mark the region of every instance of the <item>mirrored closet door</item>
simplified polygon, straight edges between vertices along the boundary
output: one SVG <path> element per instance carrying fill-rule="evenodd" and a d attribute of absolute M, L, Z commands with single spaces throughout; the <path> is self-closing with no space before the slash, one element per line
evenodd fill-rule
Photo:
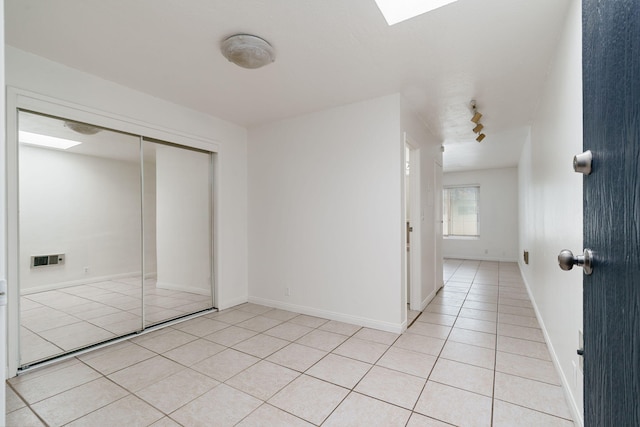
<path fill-rule="evenodd" d="M 90 346 L 141 331 L 146 327 L 213 307 L 212 276 L 212 168 L 211 153 L 142 138 L 138 136 L 27 111 L 18 111 L 18 195 L 19 201 L 18 226 L 18 279 L 20 291 L 20 332 L 19 339 L 20 367 L 25 367 Z"/>

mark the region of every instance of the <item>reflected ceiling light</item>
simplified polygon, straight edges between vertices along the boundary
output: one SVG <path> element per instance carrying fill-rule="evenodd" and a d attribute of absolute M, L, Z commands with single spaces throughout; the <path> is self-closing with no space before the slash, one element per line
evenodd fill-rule
<path fill-rule="evenodd" d="M 374 0 L 382 13 L 389 26 L 412 18 L 431 11 L 456 1 L 457 0 Z"/>
<path fill-rule="evenodd" d="M 68 120 L 64 122 L 65 126 L 74 131 L 81 134 L 86 135 L 93 135 L 101 131 L 101 129 L 95 126 L 83 123 Z"/>
<path fill-rule="evenodd" d="M 246 34 L 237 34 L 225 39 L 221 44 L 221 52 L 229 61 L 243 68 L 254 69 L 262 67 L 275 61 L 275 52 L 272 46 L 265 40 L 257 36 Z"/>
<path fill-rule="evenodd" d="M 45 135 L 23 131 L 19 131 L 19 142 L 23 144 L 38 146 L 62 150 L 65 150 L 80 144 L 81 142 Z"/>
<path fill-rule="evenodd" d="M 478 123 L 476 127 L 473 128 L 473 132 L 477 134 L 485 127 L 480 123 Z"/>
<path fill-rule="evenodd" d="M 482 142 L 483 139 L 485 139 L 486 135 L 483 133 L 479 135 L 476 139 L 477 142 Z"/>

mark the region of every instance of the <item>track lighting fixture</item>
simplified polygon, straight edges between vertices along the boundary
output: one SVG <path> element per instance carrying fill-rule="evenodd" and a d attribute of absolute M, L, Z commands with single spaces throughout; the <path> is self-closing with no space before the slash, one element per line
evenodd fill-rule
<path fill-rule="evenodd" d="M 480 142 L 487 136 L 483 133 L 479 133 L 484 129 L 484 125 L 480 124 L 480 119 L 482 118 L 482 114 L 477 110 L 476 101 L 471 99 L 470 105 L 471 111 L 473 115 L 470 121 L 477 125 L 471 130 L 476 134 L 480 134 L 476 138 L 476 142 Z"/>

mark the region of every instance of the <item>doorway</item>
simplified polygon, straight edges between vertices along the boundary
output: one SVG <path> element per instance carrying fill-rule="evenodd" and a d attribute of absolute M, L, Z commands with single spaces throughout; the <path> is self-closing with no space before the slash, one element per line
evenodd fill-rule
<path fill-rule="evenodd" d="M 421 258 L 421 213 L 420 152 L 405 135 L 404 154 L 404 231 L 405 238 L 404 259 L 404 291 L 407 303 L 407 320 L 409 324 L 420 312 L 422 299 L 421 292 L 422 286 L 420 262 Z"/>
<path fill-rule="evenodd" d="M 24 109 L 17 111 L 18 126 L 15 154 L 17 169 L 16 191 L 18 202 L 16 246 L 9 251 L 15 252 L 14 282 L 18 284 L 15 328 L 20 330 L 10 352 L 16 361 L 18 369 L 24 369 L 95 345 L 140 332 L 149 327 L 214 308 L 213 276 L 213 153 L 207 151 Z"/>

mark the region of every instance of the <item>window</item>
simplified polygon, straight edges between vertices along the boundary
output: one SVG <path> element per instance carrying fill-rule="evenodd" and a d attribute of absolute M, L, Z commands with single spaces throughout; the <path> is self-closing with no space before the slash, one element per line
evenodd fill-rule
<path fill-rule="evenodd" d="M 443 236 L 448 237 L 479 237 L 479 186 L 458 186 L 456 187 L 445 187 L 443 190 Z"/>

